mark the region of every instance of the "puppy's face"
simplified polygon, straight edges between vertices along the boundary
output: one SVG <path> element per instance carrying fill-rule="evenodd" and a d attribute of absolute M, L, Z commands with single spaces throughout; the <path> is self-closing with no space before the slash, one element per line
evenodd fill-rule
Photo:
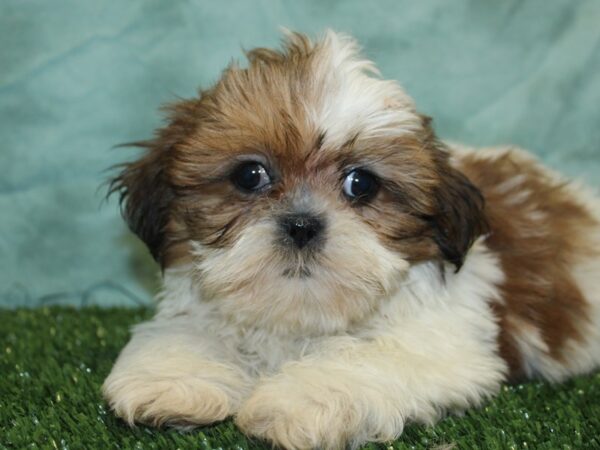
<path fill-rule="evenodd" d="M 353 41 L 331 32 L 316 44 L 299 35 L 290 35 L 282 52 L 260 49 L 249 52 L 249 68 L 229 67 L 215 86 L 195 99 L 178 103 L 170 108 L 170 122 L 152 141 L 141 144 L 149 150 L 143 158 L 125 166 L 112 187 L 122 193 L 127 221 L 165 268 L 189 264 L 204 301 L 214 301 L 229 319 L 246 325 L 314 334 L 344 329 L 365 317 L 391 294 L 410 265 L 427 260 L 448 261 L 458 269 L 474 238 L 484 230 L 481 196 L 468 180 L 448 164 L 448 155 L 432 133 L 428 120 L 415 112 L 413 104 L 397 84 L 371 76 L 376 71 L 370 62 L 359 59 Z"/>

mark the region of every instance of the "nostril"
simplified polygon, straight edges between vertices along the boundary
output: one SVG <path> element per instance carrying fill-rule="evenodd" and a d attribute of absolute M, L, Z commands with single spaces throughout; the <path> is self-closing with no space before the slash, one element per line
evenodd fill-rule
<path fill-rule="evenodd" d="M 307 215 L 295 215 L 293 216 L 289 216 L 283 219 L 283 227 L 288 235 L 292 240 L 295 245 L 299 248 L 302 248 L 315 239 L 320 233 L 323 227 L 321 220 L 313 216 Z"/>

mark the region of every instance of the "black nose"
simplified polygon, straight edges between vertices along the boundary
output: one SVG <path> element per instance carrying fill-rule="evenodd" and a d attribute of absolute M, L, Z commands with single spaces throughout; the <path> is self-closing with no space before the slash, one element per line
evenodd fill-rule
<path fill-rule="evenodd" d="M 312 215 L 306 214 L 297 214 L 286 216 L 280 221 L 284 232 L 298 248 L 303 248 L 312 241 L 316 241 L 321 234 L 323 229 L 323 223 L 321 219 Z"/>

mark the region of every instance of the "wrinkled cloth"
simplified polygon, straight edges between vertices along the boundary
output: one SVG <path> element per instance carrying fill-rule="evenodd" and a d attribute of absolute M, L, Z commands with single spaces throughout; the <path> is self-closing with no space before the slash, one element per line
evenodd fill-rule
<path fill-rule="evenodd" d="M 118 144 L 149 138 L 160 122 L 159 104 L 195 94 L 198 87 L 212 84 L 232 58 L 243 59 L 242 48 L 277 45 L 281 36 L 279 26 L 314 34 L 328 27 L 355 35 L 367 56 L 377 63 L 384 77 L 400 80 L 424 114 L 432 116 L 438 133 L 443 138 L 476 146 L 514 144 L 529 149 L 552 167 L 600 187 L 600 1 L 549 0 L 488 2 L 471 0 L 400 1 L 328 0 L 296 1 L 85 1 L 3 0 L 0 5 L 0 259 L 0 306 L 33 306 L 52 303 L 74 304 L 133 305 L 149 302 L 157 288 L 158 268 L 121 219 L 116 197 L 104 202 L 109 167 L 135 157 L 136 150 L 113 147 Z"/>

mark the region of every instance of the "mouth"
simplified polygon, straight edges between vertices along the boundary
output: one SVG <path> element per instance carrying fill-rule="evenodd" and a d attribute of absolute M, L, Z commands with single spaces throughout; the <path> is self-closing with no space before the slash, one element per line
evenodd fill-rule
<path fill-rule="evenodd" d="M 311 277 L 312 273 L 310 269 L 304 266 L 299 267 L 289 267 L 283 270 L 282 275 L 283 277 L 288 278 L 298 279 L 307 278 Z"/>
<path fill-rule="evenodd" d="M 320 267 L 321 263 L 322 252 L 321 249 L 312 248 L 312 247 L 300 249 L 294 248 L 290 248 L 290 246 L 284 246 L 283 249 L 280 245 L 279 250 L 281 258 L 280 261 L 282 267 L 281 272 L 282 277 L 290 279 L 304 279 L 312 277 L 316 268 Z"/>

